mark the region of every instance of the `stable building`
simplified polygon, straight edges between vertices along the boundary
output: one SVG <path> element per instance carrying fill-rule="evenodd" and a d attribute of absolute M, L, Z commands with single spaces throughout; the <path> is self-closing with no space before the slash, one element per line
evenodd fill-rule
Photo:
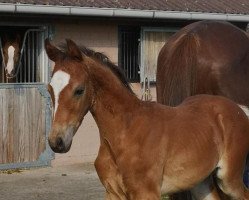
<path fill-rule="evenodd" d="M 88 47 L 105 54 L 117 65 L 123 68 L 126 75 L 132 84 L 135 91 L 140 98 L 145 98 L 145 92 L 148 99 L 156 100 L 154 88 L 157 58 L 159 51 L 170 36 L 186 25 L 199 20 L 220 20 L 229 21 L 243 30 L 247 30 L 249 19 L 249 2 L 245 0 L 183 0 L 147 0 L 135 1 L 125 0 L 121 1 L 97 0 L 90 1 L 82 0 L 77 1 L 71 0 L 52 0 L 42 1 L 26 0 L 10 1 L 0 0 L 0 37 L 9 32 L 18 32 L 22 35 L 21 50 L 17 78 L 15 82 L 10 83 L 3 81 L 0 84 L 0 169 L 51 165 L 51 159 L 53 164 L 62 164 L 76 162 L 93 162 L 97 154 L 99 143 L 98 130 L 92 117 L 88 114 L 76 135 L 71 150 L 66 155 L 52 154 L 47 142 L 51 121 L 51 105 L 46 86 L 50 79 L 52 63 L 47 58 L 44 48 L 44 39 L 48 37 L 57 45 L 69 38 L 77 43 Z M 1 62 L 3 62 L 3 53 L 1 53 Z"/>

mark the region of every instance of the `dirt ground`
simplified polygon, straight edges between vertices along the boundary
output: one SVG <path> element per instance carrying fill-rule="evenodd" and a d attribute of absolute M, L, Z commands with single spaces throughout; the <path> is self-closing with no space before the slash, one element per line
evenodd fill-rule
<path fill-rule="evenodd" d="M 4 173 L 0 171 L 0 200 L 97 200 L 104 199 L 104 189 L 99 180 L 94 168 L 92 164 L 73 164 L 75 165 L 60 166 L 27 170 L 19 172 L 8 171 Z"/>

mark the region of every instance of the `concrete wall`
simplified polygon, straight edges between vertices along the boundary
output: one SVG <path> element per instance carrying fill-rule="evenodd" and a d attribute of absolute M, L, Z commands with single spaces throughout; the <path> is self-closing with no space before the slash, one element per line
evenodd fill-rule
<path fill-rule="evenodd" d="M 88 21 L 90 22 L 72 23 L 68 23 L 68 24 L 64 22 L 55 24 L 55 33 L 53 41 L 57 44 L 64 42 L 66 38 L 69 38 L 76 42 L 77 44 L 86 46 L 87 47 L 103 53 L 107 55 L 113 62 L 117 64 L 118 60 L 118 26 L 114 23 L 109 22 L 105 23 L 96 21 Z"/>

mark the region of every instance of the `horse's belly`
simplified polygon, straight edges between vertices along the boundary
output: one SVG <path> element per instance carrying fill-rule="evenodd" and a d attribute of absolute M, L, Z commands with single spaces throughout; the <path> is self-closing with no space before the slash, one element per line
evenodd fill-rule
<path fill-rule="evenodd" d="M 189 189 L 193 187 L 201 181 L 200 177 L 195 176 L 194 171 L 192 175 L 188 173 L 183 174 L 174 176 L 170 176 L 164 175 L 161 189 L 161 193 L 164 194 L 168 194 L 177 192 Z"/>
<path fill-rule="evenodd" d="M 198 153 L 193 153 L 191 157 L 175 155 L 173 160 L 167 164 L 164 168 L 163 180 L 161 190 L 162 193 L 174 193 L 180 191 L 186 190 L 194 187 L 212 173 L 217 166 L 219 160 L 217 151 L 214 150 L 215 148 L 212 149 L 215 151 L 210 151 L 208 155 L 208 160 L 203 154 L 199 155 Z M 201 151 L 195 151 L 200 152 Z"/>
<path fill-rule="evenodd" d="M 161 193 L 164 194 L 174 193 L 178 191 L 180 189 L 177 186 L 177 181 L 176 179 L 178 178 L 170 178 L 166 176 L 165 177 L 164 175 L 163 180 L 161 188 Z"/>

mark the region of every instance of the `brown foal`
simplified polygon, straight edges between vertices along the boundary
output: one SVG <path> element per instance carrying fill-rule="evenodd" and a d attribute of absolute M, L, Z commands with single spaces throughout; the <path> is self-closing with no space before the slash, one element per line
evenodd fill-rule
<path fill-rule="evenodd" d="M 159 200 L 162 193 L 172 193 L 192 188 L 192 192 L 196 199 L 219 199 L 216 190 L 212 185 L 212 174 L 216 174 L 219 186 L 223 192 L 235 199 L 249 199 L 249 192 L 244 186 L 242 178 L 246 158 L 249 148 L 249 127 L 248 120 L 244 112 L 233 102 L 222 97 L 215 96 L 201 95 L 189 98 L 177 107 L 169 107 L 153 102 L 143 102 L 134 95 L 120 70 L 104 55 L 85 48 L 80 49 L 73 41 L 67 39 L 67 46 L 59 50 L 46 39 L 45 45 L 48 56 L 55 64 L 49 89 L 54 105 L 54 115 L 52 127 L 49 137 L 49 143 L 54 152 L 65 153 L 70 149 L 73 137 L 87 112 L 90 111 L 96 121 L 99 131 L 101 143 L 95 166 L 100 179 L 106 189 L 106 199 L 151 200 Z"/>

